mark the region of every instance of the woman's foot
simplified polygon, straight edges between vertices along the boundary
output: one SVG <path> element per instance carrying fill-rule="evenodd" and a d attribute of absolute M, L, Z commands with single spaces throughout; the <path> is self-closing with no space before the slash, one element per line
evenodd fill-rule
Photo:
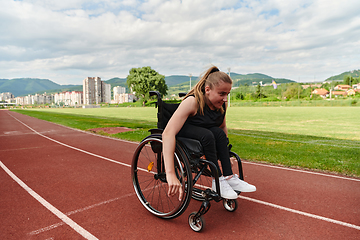
<path fill-rule="evenodd" d="M 237 199 L 238 195 L 229 184 L 227 180 L 222 176 L 220 177 L 219 178 L 220 190 L 220 194 L 222 198 L 229 199 Z M 216 186 L 214 178 L 212 181 L 212 190 L 216 192 Z"/>
<path fill-rule="evenodd" d="M 243 192 L 254 192 L 256 191 L 256 187 L 255 186 L 248 183 L 240 179 L 239 178 L 237 174 L 236 174 L 231 177 L 231 176 L 226 180 L 231 187 L 233 190 Z M 224 178 L 226 179 L 226 177 Z"/>

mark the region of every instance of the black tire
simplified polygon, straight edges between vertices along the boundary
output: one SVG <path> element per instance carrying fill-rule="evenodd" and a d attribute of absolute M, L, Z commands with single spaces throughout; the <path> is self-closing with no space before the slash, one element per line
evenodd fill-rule
<path fill-rule="evenodd" d="M 162 142 L 161 135 L 150 135 L 143 140 L 138 146 L 133 156 L 131 171 L 133 184 L 134 188 L 139 200 L 146 209 L 156 216 L 167 219 L 175 218 L 183 213 L 189 204 L 192 190 L 192 185 L 191 172 L 188 160 L 180 147 L 177 144 L 174 156 L 174 162 L 175 168 L 179 181 L 181 182 L 184 194 L 180 202 L 178 196 L 170 197 L 167 194 L 168 188 L 162 152 Z"/>
<path fill-rule="evenodd" d="M 232 212 L 236 211 L 236 210 L 238 206 L 237 200 L 235 199 L 223 199 L 223 205 L 226 210 L 230 212 Z"/>
<path fill-rule="evenodd" d="M 199 218 L 195 219 L 195 214 L 196 216 L 197 212 L 192 212 L 189 216 L 188 220 L 190 228 L 194 231 L 197 232 L 199 232 L 203 230 L 205 226 L 205 220 L 203 216 L 201 215 Z"/>

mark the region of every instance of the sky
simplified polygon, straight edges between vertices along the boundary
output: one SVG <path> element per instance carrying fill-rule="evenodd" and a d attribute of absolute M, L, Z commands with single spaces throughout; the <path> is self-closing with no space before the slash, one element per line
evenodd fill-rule
<path fill-rule="evenodd" d="M 83 78 L 99 76 L 105 81 L 114 77 L 126 78 L 131 68 L 149 66 L 164 76 L 177 75 L 188 75 L 199 76 L 211 66 L 215 65 L 225 72 L 231 71 L 238 74 L 261 73 L 276 78 L 285 78 L 300 82 L 315 81 L 322 81 L 329 77 L 348 71 L 360 69 L 360 0 L 354 0 L 207 0 L 147 0 L 143 1 L 133 0 L 0 0 L 0 79 L 8 79 L 28 77 L 49 79 L 59 84 L 82 84 Z"/>

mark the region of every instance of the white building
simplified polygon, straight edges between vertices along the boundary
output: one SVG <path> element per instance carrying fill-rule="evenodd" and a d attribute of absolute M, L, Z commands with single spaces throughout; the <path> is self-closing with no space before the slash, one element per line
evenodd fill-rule
<path fill-rule="evenodd" d="M 126 88 L 125 87 L 117 86 L 113 88 L 114 97 L 116 94 L 122 94 L 126 93 Z"/>
<path fill-rule="evenodd" d="M 121 94 L 118 94 L 114 95 L 114 100 L 111 102 L 117 104 L 127 102 L 133 102 L 134 98 L 134 95 L 132 94 L 125 93 Z"/>
<path fill-rule="evenodd" d="M 111 103 L 111 85 L 109 84 L 105 84 L 107 83 L 102 82 L 102 86 L 103 96 L 102 94 L 103 98 L 103 102 L 107 103 Z"/>
<path fill-rule="evenodd" d="M 12 93 L 8 92 L 3 92 L 5 93 L 0 93 L 0 101 L 4 101 L 9 100 L 15 97 L 14 96 Z"/>
<path fill-rule="evenodd" d="M 99 104 L 102 102 L 110 103 L 111 101 L 111 85 L 103 82 L 100 77 L 88 77 L 83 80 L 83 101 L 85 105 L 95 104 Z"/>
<path fill-rule="evenodd" d="M 360 89 L 360 83 L 354 85 L 352 85 L 352 88 L 355 89 Z"/>
<path fill-rule="evenodd" d="M 71 103 L 74 105 L 72 106 L 81 105 L 83 104 L 83 92 L 79 91 L 72 91 L 71 93 L 70 100 L 71 98 Z"/>
<path fill-rule="evenodd" d="M 64 91 L 66 92 L 56 93 L 54 96 L 54 100 L 55 104 L 59 105 L 62 104 L 66 106 L 73 106 L 82 105 L 83 103 L 83 92 L 79 91 L 74 91 L 70 92 L 68 91 Z"/>
<path fill-rule="evenodd" d="M 126 88 L 124 87 L 118 86 L 113 88 L 113 99 L 112 103 L 118 104 L 120 103 L 129 102 L 133 102 L 134 98 L 134 95 L 132 94 L 126 93 Z"/>
<path fill-rule="evenodd" d="M 50 104 L 53 102 L 54 96 L 52 95 L 47 95 L 46 93 L 44 94 L 38 94 L 19 97 L 14 98 L 16 104 L 20 105 L 24 105 L 41 104 Z"/>

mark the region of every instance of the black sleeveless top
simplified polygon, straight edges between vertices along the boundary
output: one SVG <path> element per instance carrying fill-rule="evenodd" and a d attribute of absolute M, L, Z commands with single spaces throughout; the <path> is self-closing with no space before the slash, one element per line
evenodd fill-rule
<path fill-rule="evenodd" d="M 218 127 L 223 123 L 226 111 L 225 104 L 224 102 L 223 106 L 224 112 L 222 114 L 220 110 L 211 110 L 207 104 L 205 104 L 204 111 L 204 115 L 200 114 L 199 111 L 193 116 L 189 117 L 188 118 L 185 123 L 185 124 L 189 124 L 201 127 L 208 128 L 214 127 Z"/>

